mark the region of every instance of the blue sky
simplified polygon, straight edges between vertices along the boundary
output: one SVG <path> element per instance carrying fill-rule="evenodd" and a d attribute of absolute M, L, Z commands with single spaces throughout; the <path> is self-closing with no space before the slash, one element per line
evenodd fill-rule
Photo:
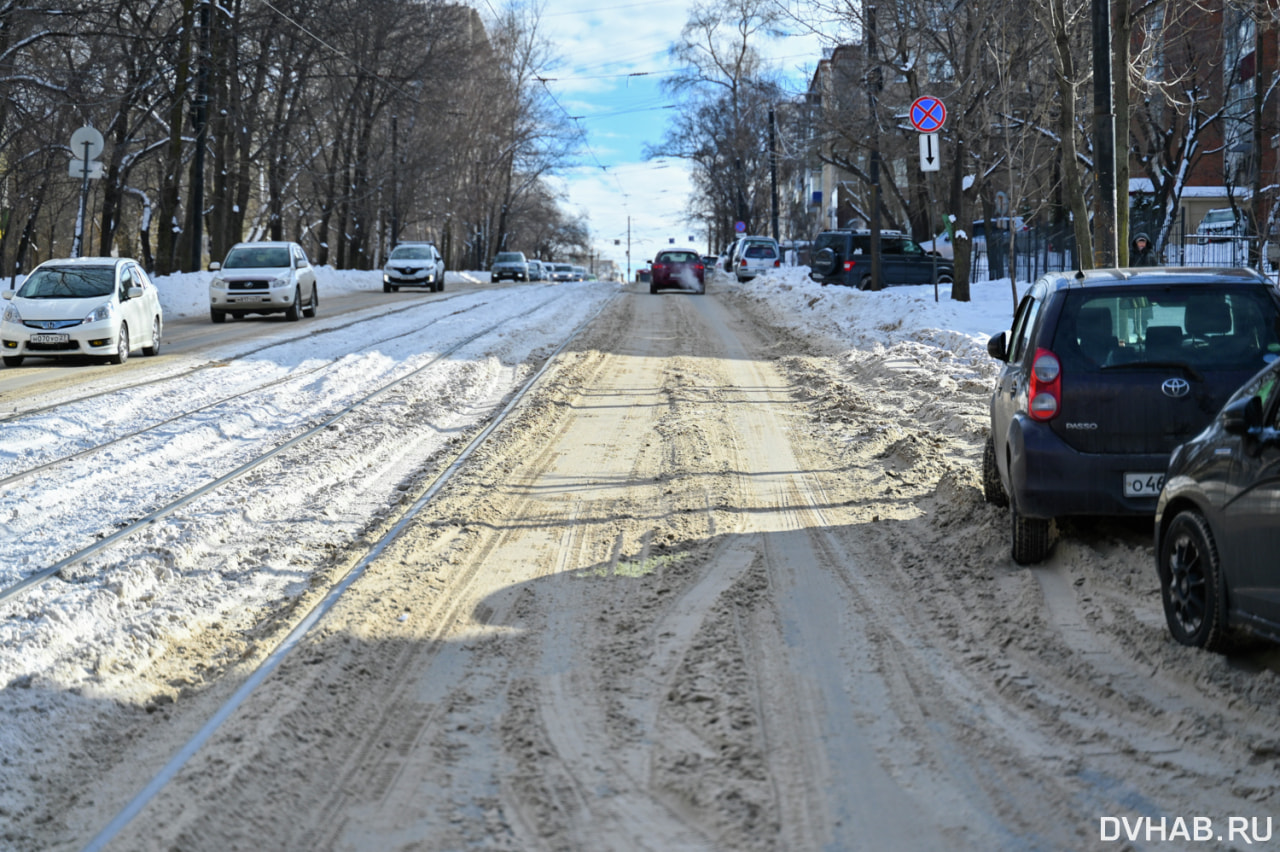
<path fill-rule="evenodd" d="M 544 5 L 539 29 L 552 44 L 559 61 L 543 71 L 547 87 L 582 132 L 584 144 L 577 166 L 560 172 L 552 181 L 564 194 L 567 209 L 587 215 L 596 251 L 626 268 L 627 217 L 631 217 L 631 268 L 643 266 L 660 246 L 673 242 L 707 250 L 706 237 L 684 221 L 683 214 L 692 188 L 686 164 L 678 160 L 645 160 L 644 148 L 661 142 L 673 110 L 664 108 L 676 101 L 660 89 L 663 77 L 676 69 L 667 51 L 679 38 L 692 6 L 684 0 L 639 3 L 604 0 L 554 0 Z M 821 55 L 822 41 L 813 34 L 798 35 L 762 42 L 758 47 L 787 77 L 790 88 L 801 91 Z"/>

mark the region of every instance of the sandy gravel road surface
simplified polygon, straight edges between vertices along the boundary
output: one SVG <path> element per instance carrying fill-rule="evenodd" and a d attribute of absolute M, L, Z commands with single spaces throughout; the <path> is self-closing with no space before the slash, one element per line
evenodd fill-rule
<path fill-rule="evenodd" d="M 1104 836 L 1141 818 L 1212 819 L 1216 837 L 1185 848 L 1269 848 L 1226 837 L 1229 818 L 1254 818 L 1255 840 L 1279 814 L 1276 655 L 1262 648 L 1227 660 L 1173 646 L 1163 628 L 1145 528 L 1114 524 L 1073 525 L 1043 567 L 1020 569 L 1007 557 L 1007 513 L 981 502 L 979 460 L 988 382 L 950 375 L 909 352 L 840 351 L 774 323 L 751 295 L 714 286 L 707 297 L 623 292 L 556 362 L 511 419 L 276 672 L 109 846 L 121 850 L 529 850 L 981 850 L 1170 849 L 1181 843 Z M 215 710 L 253 662 L 219 661 L 221 635 L 163 660 L 169 677 L 191 685 L 174 701 L 120 716 L 121 731 L 69 731 L 104 758 L 78 771 L 42 766 L 46 785 L 77 792 L 46 813 L 24 813 L 19 848 L 79 849 Z M 268 641 L 296 617 L 277 611 L 244 644 Z"/>

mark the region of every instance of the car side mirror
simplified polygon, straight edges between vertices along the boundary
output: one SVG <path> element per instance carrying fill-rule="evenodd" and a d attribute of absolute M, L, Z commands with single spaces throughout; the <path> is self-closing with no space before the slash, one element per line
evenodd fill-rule
<path fill-rule="evenodd" d="M 128 288 L 127 294 L 130 299 L 142 298 L 144 291 L 142 287 L 135 285 Z"/>
<path fill-rule="evenodd" d="M 221 263 L 215 261 L 208 264 L 208 270 L 212 272 L 220 271 L 221 267 Z"/>
<path fill-rule="evenodd" d="M 1262 426 L 1263 415 L 1261 397 L 1254 395 L 1228 404 L 1223 410 L 1222 415 L 1223 428 L 1230 434 L 1237 435 L 1242 435 L 1258 429 Z"/>
<path fill-rule="evenodd" d="M 1007 338 L 1007 332 L 1001 332 L 1001 333 L 989 339 L 987 346 L 988 354 L 993 358 L 1000 361 L 1008 361 Z"/>
<path fill-rule="evenodd" d="M 5 289 L 1 295 L 3 299 L 8 300 L 12 300 L 15 295 L 15 291 L 11 289 Z"/>

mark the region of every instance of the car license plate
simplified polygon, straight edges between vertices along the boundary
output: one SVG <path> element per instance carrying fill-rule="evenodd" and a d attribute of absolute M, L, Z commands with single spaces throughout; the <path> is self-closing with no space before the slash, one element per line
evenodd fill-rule
<path fill-rule="evenodd" d="M 1125 497 L 1158 497 L 1163 487 L 1165 474 L 1161 473 L 1149 473 L 1127 472 L 1123 474 L 1124 480 L 1123 492 Z"/>
<path fill-rule="evenodd" d="M 69 334 L 42 333 L 38 333 L 30 335 L 30 342 L 42 344 L 52 344 L 65 343 L 69 341 Z"/>

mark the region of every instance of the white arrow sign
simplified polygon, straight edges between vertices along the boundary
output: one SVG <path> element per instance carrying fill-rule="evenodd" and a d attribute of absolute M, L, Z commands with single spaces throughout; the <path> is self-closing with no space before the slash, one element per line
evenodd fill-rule
<path fill-rule="evenodd" d="M 920 166 L 922 171 L 926 172 L 933 171 L 940 171 L 940 151 L 937 133 L 921 133 L 920 138 Z"/>

